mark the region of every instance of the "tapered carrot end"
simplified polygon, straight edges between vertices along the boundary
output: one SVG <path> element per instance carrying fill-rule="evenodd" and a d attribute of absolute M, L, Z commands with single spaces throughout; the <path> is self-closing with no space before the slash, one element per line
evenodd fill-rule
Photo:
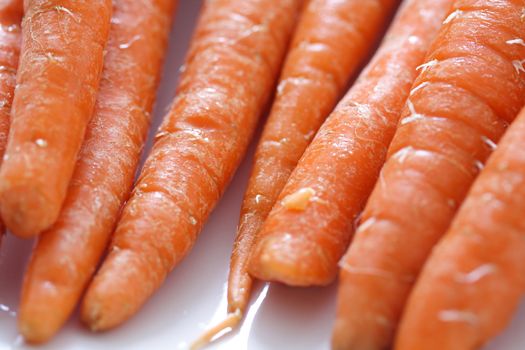
<path fill-rule="evenodd" d="M 142 306 L 157 287 L 157 284 L 143 282 L 153 273 L 150 265 L 145 264 L 143 259 L 132 250 L 114 248 L 107 257 L 104 263 L 92 281 L 86 293 L 81 306 L 81 321 L 93 331 L 104 331 L 116 327 L 134 315 Z M 159 278 L 158 285 L 163 279 Z"/>
<path fill-rule="evenodd" d="M 24 287 L 22 295 L 22 300 L 18 314 L 18 330 L 26 342 L 33 344 L 38 344 L 46 342 L 55 335 L 67 319 L 74 307 L 73 301 L 68 303 L 69 299 L 65 296 L 56 294 L 57 290 L 55 286 L 49 282 L 45 284 L 35 285 L 35 288 L 28 288 Z"/>
<path fill-rule="evenodd" d="M 335 279 L 337 271 L 334 267 L 336 264 L 329 261 L 323 247 L 307 241 L 301 237 L 294 237 L 287 234 L 264 237 L 256 246 L 250 262 L 249 271 L 251 275 L 261 280 L 280 282 L 292 286 L 309 286 L 326 285 L 330 283 Z"/>
<path fill-rule="evenodd" d="M 81 312 L 81 320 L 90 330 L 95 332 L 100 331 L 111 328 L 108 321 L 105 319 L 103 309 L 101 302 L 94 297 L 87 295 L 82 305 Z"/>
<path fill-rule="evenodd" d="M 245 267 L 248 261 L 247 257 L 242 267 L 238 267 L 236 266 L 230 270 L 230 275 L 229 275 L 227 292 L 228 306 L 228 312 L 233 314 L 237 310 L 243 311 L 247 309 L 251 294 L 252 289 L 253 279 L 248 273 Z"/>
<path fill-rule="evenodd" d="M 40 322 L 36 319 L 28 319 L 20 320 L 19 318 L 18 325 L 18 330 L 20 334 L 24 339 L 28 343 L 38 345 L 46 342 L 55 334 L 58 329 L 54 329 L 54 327 L 49 327 L 49 325 L 44 323 Z"/>
<path fill-rule="evenodd" d="M 95 288 L 90 288 L 87 293 L 83 301 L 81 308 L 81 315 L 80 313 L 81 320 L 90 330 L 96 332 L 108 330 L 117 326 L 128 318 L 124 317 L 120 305 L 119 301 L 116 297 L 114 305 L 110 305 L 109 300 L 114 299 L 106 293 L 101 292 L 100 289 L 95 286 Z"/>
<path fill-rule="evenodd" d="M 226 319 L 209 329 L 204 333 L 194 342 L 190 345 L 190 350 L 197 350 L 203 348 L 214 340 L 215 340 L 222 335 L 220 334 L 228 329 L 234 330 L 237 327 L 242 319 L 242 312 L 239 308 L 232 313 L 229 313 L 226 318 Z M 223 333 L 223 335 L 227 333 Z"/>
<path fill-rule="evenodd" d="M 38 344 L 46 342 L 56 334 L 66 322 L 72 313 L 76 305 L 82 291 L 81 287 L 76 288 L 58 281 L 54 283 L 49 281 L 53 279 L 49 274 L 46 279 L 37 277 L 31 273 L 33 271 L 31 264 L 26 274 L 21 296 L 20 309 L 18 313 L 18 330 L 26 342 L 33 344 Z M 53 269 L 57 267 L 48 263 L 48 268 Z"/>
<path fill-rule="evenodd" d="M 37 235 L 52 225 L 58 216 L 60 208 L 53 208 L 54 204 L 49 202 L 45 196 L 36 188 L 32 186 L 8 186 L 4 185 L 0 187 L 0 211 L 3 220 L 7 228 L 14 234 L 22 238 L 30 238 Z M 46 211 L 41 209 L 46 207 Z"/>

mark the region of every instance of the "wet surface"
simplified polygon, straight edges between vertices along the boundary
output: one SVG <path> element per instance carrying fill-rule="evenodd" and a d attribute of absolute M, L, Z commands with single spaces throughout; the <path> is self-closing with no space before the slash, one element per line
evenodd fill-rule
<path fill-rule="evenodd" d="M 249 155 L 241 166 L 230 187 L 212 215 L 192 252 L 171 274 L 164 285 L 137 315 L 124 325 L 112 331 L 100 334 L 92 334 L 81 325 L 77 315 L 73 316 L 64 329 L 48 344 L 38 349 L 131 349 L 186 349 L 189 343 L 211 324 L 218 322 L 226 315 L 226 283 L 229 258 L 237 224 L 242 196 L 247 182 L 253 149 L 253 144 Z M 251 302 L 251 307 L 241 328 L 216 343 L 208 349 L 328 349 L 330 333 L 335 311 L 335 285 L 325 288 L 298 289 L 278 285 L 258 284 Z M 8 236 L 4 240 L 0 253 L 0 350 L 17 349 L 35 349 L 24 344 L 16 332 L 16 313 L 19 293 L 24 267 L 33 243 Z M 200 0 L 182 0 L 171 38 L 171 44 L 158 97 L 153 127 L 150 133 L 148 149 L 151 145 L 151 139 L 174 95 L 178 73 L 182 63 L 196 18 Z M 492 350 L 516 350 L 525 348 L 525 333 L 521 331 L 525 326 L 525 305 L 522 306 L 516 317 L 506 332 L 486 348 Z"/>

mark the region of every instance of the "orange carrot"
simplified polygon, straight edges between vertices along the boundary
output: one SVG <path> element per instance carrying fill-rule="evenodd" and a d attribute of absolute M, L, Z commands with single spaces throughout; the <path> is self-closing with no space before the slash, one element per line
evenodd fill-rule
<path fill-rule="evenodd" d="M 432 248 L 446 230 L 465 195 L 499 138 L 525 102 L 525 75 L 516 64 L 525 56 L 525 46 L 507 44 L 509 40 L 525 37 L 525 22 L 520 19 L 522 8 L 512 1 L 462 0 L 455 2 L 428 54 L 426 63 L 420 67 L 421 73 L 414 85 L 398 128 L 389 150 L 389 157 L 362 216 L 362 223 L 350 248 L 341 263 L 337 318 L 333 336 L 334 349 L 360 348 L 382 349 L 390 346 L 403 308 L 414 281 Z M 434 334 L 425 341 L 433 341 L 440 334 Z"/>
<path fill-rule="evenodd" d="M 502 139 L 493 155 L 489 159 L 485 168 L 478 177 L 454 220 L 450 229 L 434 250 L 426 264 L 410 296 L 401 324 L 397 341 L 397 349 L 473 349 L 478 348 L 505 328 L 525 291 L 525 276 L 522 271 L 525 258 L 525 249 L 523 213 L 525 209 L 525 159 L 523 155 L 525 127 L 525 108 Z"/>
<path fill-rule="evenodd" d="M 0 159 L 3 157 L 5 149 L 9 127 L 10 114 L 16 79 L 16 72 L 18 64 L 21 36 L 20 26 L 23 13 L 23 0 L 9 0 L 0 5 Z M 0 244 L 4 231 L 3 225 L 0 221 Z"/>
<path fill-rule="evenodd" d="M 46 341 L 57 332 L 72 312 L 93 273 L 114 228 L 122 205 L 129 195 L 147 132 L 166 47 L 173 12 L 176 5 L 176 0 L 114 0 L 114 10 L 102 77 L 94 114 L 86 132 L 86 136 L 64 205 L 57 222 L 48 230 L 41 235 L 35 248 L 25 276 L 18 319 L 20 332 L 28 342 L 37 343 Z M 82 241 L 82 249 L 78 248 Z"/>
<path fill-rule="evenodd" d="M 228 313 L 242 315 L 247 305 L 251 290 L 252 280 L 247 271 L 247 262 L 255 236 L 305 149 L 324 120 L 331 111 L 353 75 L 367 56 L 378 36 L 382 31 L 396 1 L 392 0 L 375 1 L 347 0 L 336 2 L 328 0 L 311 0 L 302 14 L 286 59 L 277 90 L 277 95 L 256 152 L 252 174 L 244 197 L 238 231 L 231 258 L 230 272 L 228 284 Z"/>
<path fill-rule="evenodd" d="M 156 137 L 154 146 L 131 197 L 124 209 L 113 239 L 111 250 L 88 290 L 82 308 L 82 319 L 94 330 L 102 330 L 116 326 L 134 314 L 154 291 L 161 285 L 167 275 L 191 248 L 203 224 L 225 189 L 246 150 L 259 116 L 271 93 L 301 2 L 300 0 L 218 0 L 205 2 L 172 108 Z"/>
<path fill-rule="evenodd" d="M 26 0 L 21 55 L 12 110 L 12 122 L 3 165 L 0 171 L 0 211 L 7 227 L 15 234 L 22 237 L 34 236 L 50 226 L 57 218 L 71 177 L 87 124 L 92 114 L 99 82 L 103 59 L 103 51 L 107 40 L 111 9 L 111 0 L 72 1 L 48 0 Z"/>
<path fill-rule="evenodd" d="M 394 133 L 399 114 L 407 97 L 411 85 L 417 74 L 415 69 L 422 61 L 425 53 L 442 20 L 448 1 L 433 1 L 422 6 L 419 2 L 408 1 L 404 7 L 375 57 L 324 124 L 299 162 L 260 232 L 251 258 L 250 273 L 260 279 L 277 281 L 296 286 L 323 285 L 332 282 L 337 272 L 337 262 L 345 250 L 352 234 L 352 220 L 358 215 L 373 187 L 386 155 L 386 150 Z M 407 12 L 406 7 L 418 9 Z"/>

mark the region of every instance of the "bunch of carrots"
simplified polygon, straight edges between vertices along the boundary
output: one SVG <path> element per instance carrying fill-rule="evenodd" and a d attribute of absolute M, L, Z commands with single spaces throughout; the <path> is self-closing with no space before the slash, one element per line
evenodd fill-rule
<path fill-rule="evenodd" d="M 336 317 L 332 337 L 332 349 L 476 349 L 505 329 L 525 291 L 525 225 L 520 218 L 525 206 L 525 58 L 525 0 L 213 0 L 203 4 L 173 103 L 154 139 L 154 144 L 136 182 L 135 176 L 147 134 L 177 0 L 7 0 L 0 3 L 0 212 L 3 224 L 12 234 L 25 238 L 38 237 L 24 279 L 17 325 L 26 342 L 42 344 L 58 332 L 80 302 L 82 321 L 95 332 L 114 328 L 135 314 L 189 251 L 243 158 L 268 104 L 271 108 L 256 150 L 230 263 L 227 318 L 197 339 L 192 348 L 204 346 L 223 330 L 237 327 L 247 310 L 254 278 L 300 287 L 329 285 L 339 276 Z"/>

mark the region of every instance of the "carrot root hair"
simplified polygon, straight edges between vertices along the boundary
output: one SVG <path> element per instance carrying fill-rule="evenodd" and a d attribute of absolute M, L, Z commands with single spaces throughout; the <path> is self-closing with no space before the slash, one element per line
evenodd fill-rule
<path fill-rule="evenodd" d="M 240 309 L 236 309 L 235 311 L 228 313 L 225 319 L 207 330 L 192 343 L 189 350 L 198 350 L 204 347 L 214 341 L 220 338 L 224 335 L 228 333 L 237 327 L 241 321 L 243 317 L 242 311 Z"/>

